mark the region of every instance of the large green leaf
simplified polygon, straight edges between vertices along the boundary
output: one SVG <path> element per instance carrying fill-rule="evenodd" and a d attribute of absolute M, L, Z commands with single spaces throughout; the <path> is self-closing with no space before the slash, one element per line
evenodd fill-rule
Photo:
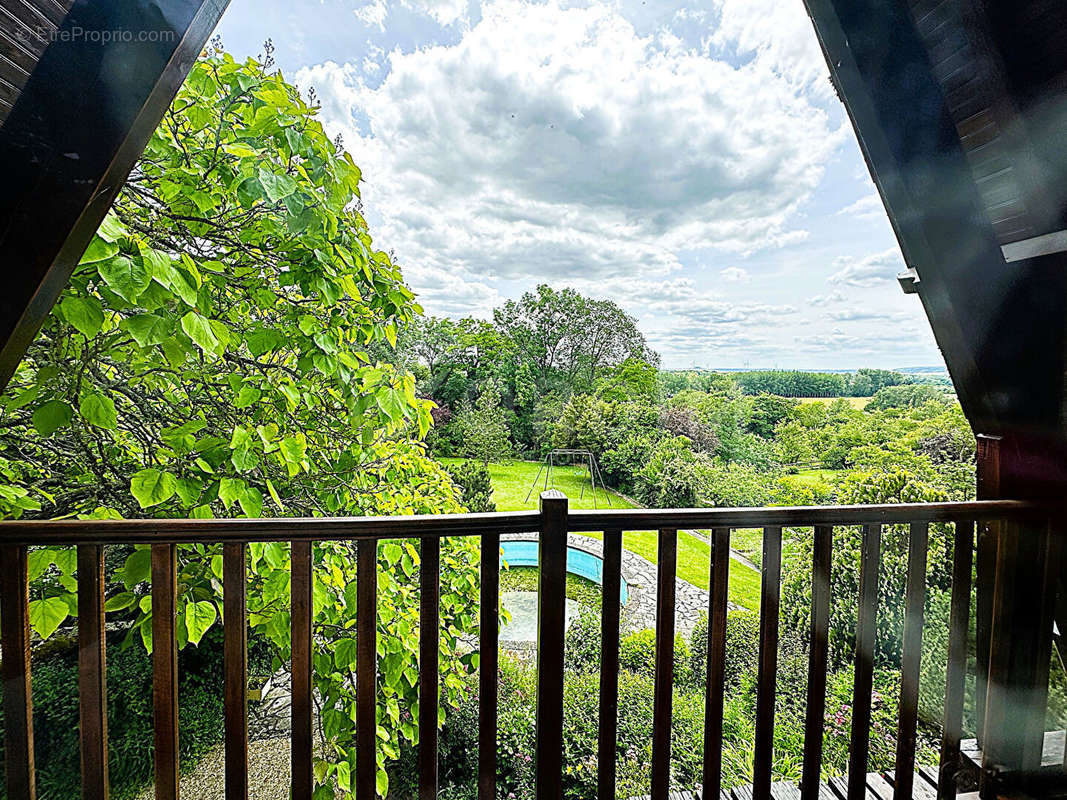
<path fill-rule="evenodd" d="M 105 261 L 100 262 L 97 268 L 105 283 L 117 294 L 130 303 L 134 303 L 141 295 L 148 286 L 151 280 L 151 276 L 140 259 L 135 259 L 122 255 L 118 255 Z"/>
<path fill-rule="evenodd" d="M 190 311 L 181 319 L 181 327 L 197 346 L 206 353 L 217 354 L 221 352 L 221 346 L 211 326 L 210 321 L 196 312 Z"/>
<path fill-rule="evenodd" d="M 115 403 L 111 398 L 101 394 L 94 393 L 83 396 L 80 403 L 80 410 L 83 417 L 92 425 L 114 431 L 117 427 L 117 413 Z"/>
<path fill-rule="evenodd" d="M 53 400 L 44 404 L 34 411 L 32 418 L 33 424 L 39 434 L 44 437 L 51 436 L 55 431 L 69 423 L 73 416 L 73 410 L 68 403 L 58 400 Z"/>
<path fill-rule="evenodd" d="M 148 581 L 151 576 L 151 551 L 147 546 L 134 551 L 126 560 L 123 568 L 117 575 L 123 582 L 128 590 L 137 585 Z"/>
<path fill-rule="evenodd" d="M 80 263 L 85 264 L 93 263 L 109 259 L 116 255 L 119 250 L 118 245 L 100 236 L 94 236 L 82 257 Z"/>
<path fill-rule="evenodd" d="M 67 322 L 88 338 L 93 338 L 100 332 L 104 319 L 102 308 L 100 301 L 94 297 L 82 297 L 70 296 L 63 299 L 59 306 L 60 313 Z"/>
<path fill-rule="evenodd" d="M 131 482 L 131 492 L 143 510 L 164 503 L 173 496 L 177 489 L 177 483 L 175 477 L 167 472 L 152 468 L 139 471 L 133 475 Z"/>
<path fill-rule="evenodd" d="M 275 173 L 266 168 L 261 167 L 258 173 L 260 183 L 271 202 L 277 202 L 292 194 L 297 188 L 296 180 L 287 175 Z"/>
<path fill-rule="evenodd" d="M 69 615 L 69 606 L 64 599 L 57 597 L 52 597 L 30 601 L 28 608 L 29 623 L 36 633 L 43 639 L 50 637 Z"/>
<path fill-rule="evenodd" d="M 199 643 L 203 636 L 216 620 L 218 614 L 213 604 L 207 600 L 187 603 L 185 610 L 185 623 L 189 641 L 195 645 Z"/>
<path fill-rule="evenodd" d="M 171 333 L 172 323 L 166 318 L 153 314 L 139 314 L 126 319 L 124 325 L 141 348 L 162 343 Z"/>

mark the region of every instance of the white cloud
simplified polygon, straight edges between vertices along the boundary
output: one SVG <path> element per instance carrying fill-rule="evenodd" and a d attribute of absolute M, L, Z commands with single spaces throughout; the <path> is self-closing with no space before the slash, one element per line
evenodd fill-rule
<path fill-rule="evenodd" d="M 837 271 L 829 277 L 829 282 L 864 288 L 871 287 L 894 280 L 897 274 L 905 268 L 903 260 L 897 247 L 892 247 L 882 252 L 870 255 L 858 260 L 846 257 L 835 259 L 834 265 Z"/>
<path fill-rule="evenodd" d="M 719 274 L 722 279 L 727 282 L 747 282 L 751 279 L 747 270 L 740 267 L 733 266 L 720 270 Z"/>
<path fill-rule="evenodd" d="M 883 219 L 886 215 L 885 208 L 878 193 L 874 193 L 865 196 L 839 210 L 836 214 L 848 217 L 866 219 Z"/>
<path fill-rule="evenodd" d="M 452 273 L 467 272 L 481 280 L 633 277 L 670 274 L 680 269 L 678 251 L 712 249 L 745 254 L 801 241 L 807 236 L 794 222 L 798 209 L 816 189 L 842 134 L 824 114 L 763 65 L 732 66 L 671 45 L 664 50 L 662 36 L 642 37 L 610 7 L 564 8 L 554 1 L 534 6 L 503 0 L 483 8 L 483 19 L 455 44 L 389 54 L 388 74 L 376 89 L 366 86 L 358 69 L 329 62 L 300 70 L 298 82 L 317 87 L 327 129 L 344 131 L 345 143 L 365 172 L 367 206 L 383 218 L 378 233 L 409 263 Z"/>
<path fill-rule="evenodd" d="M 370 0 L 352 11 L 356 17 L 366 25 L 384 30 L 384 26 L 385 20 L 388 14 L 388 8 L 385 0 Z"/>
<path fill-rule="evenodd" d="M 833 91 L 827 66 L 802 0 L 716 0 L 720 15 L 719 24 L 710 38 L 711 44 L 754 58 L 794 85 L 812 90 L 824 98 L 832 96 Z"/>
<path fill-rule="evenodd" d="M 839 290 L 836 290 L 827 295 L 820 295 L 812 296 L 808 301 L 808 306 L 821 307 L 845 302 L 847 299 L 845 294 Z"/>
<path fill-rule="evenodd" d="M 468 8 L 467 0 L 392 0 L 394 7 L 400 7 L 429 17 L 442 26 L 449 26 L 462 19 L 466 19 Z M 368 26 L 385 30 L 385 22 L 389 15 L 389 0 L 369 0 L 354 10 L 355 16 Z"/>

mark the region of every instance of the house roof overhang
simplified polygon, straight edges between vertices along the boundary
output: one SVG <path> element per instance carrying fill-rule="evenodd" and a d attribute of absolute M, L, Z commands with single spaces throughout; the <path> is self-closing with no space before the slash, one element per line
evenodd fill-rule
<path fill-rule="evenodd" d="M 1065 352 L 1067 348 L 1067 65 L 1067 4 L 1053 0 L 989 3 L 978 0 L 805 0 L 839 95 L 845 105 L 907 263 L 918 274 L 917 291 L 964 408 L 976 432 L 1063 444 L 1067 437 L 1065 418 Z"/>
<path fill-rule="evenodd" d="M 5 385 L 61 292 L 108 209 L 226 7 L 226 0 L 0 0 L 0 64 L 0 86 L 6 86 L 9 105 L 0 105 L 0 174 L 4 174 L 4 191 L 0 192 L 0 263 L 5 273 L 4 291 L 0 293 L 0 391 Z M 22 61 L 14 85 L 3 72 L 4 53 L 17 52 Z M 41 24 L 28 40 L 41 45 L 32 50 L 12 50 L 34 21 Z M 50 15 L 47 27 L 37 17 Z"/>

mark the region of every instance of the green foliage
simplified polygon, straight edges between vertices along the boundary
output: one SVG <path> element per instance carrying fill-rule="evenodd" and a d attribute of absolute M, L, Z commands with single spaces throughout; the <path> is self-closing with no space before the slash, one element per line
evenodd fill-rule
<path fill-rule="evenodd" d="M 861 369 L 854 373 L 826 373 L 778 370 L 750 371 L 733 374 L 733 378 L 746 394 L 752 395 L 767 394 L 783 397 L 868 397 L 874 395 L 883 388 L 911 383 L 911 379 L 901 373 L 872 369 Z"/>
<path fill-rule="evenodd" d="M 360 210 L 358 166 L 328 138 L 312 109 L 278 72 L 216 52 L 197 61 L 14 378 L 3 406 L 1 498 L 12 515 L 126 517 L 312 516 L 451 512 L 461 509 L 451 480 L 419 442 L 431 425 L 432 402 L 415 396 L 415 376 L 389 358 L 398 336 L 421 312 L 397 267 L 374 244 Z M 315 688 L 323 703 L 318 782 L 339 781 L 354 758 L 351 635 L 355 594 L 354 545 L 326 542 L 315 545 Z M 398 757 L 400 743 L 418 740 L 412 710 L 416 701 L 418 550 L 412 542 L 385 543 L 379 550 L 379 791 L 385 793 L 386 763 Z M 442 669 L 445 702 L 456 702 L 471 656 L 458 650 L 459 639 L 476 632 L 477 544 L 459 538 L 445 541 L 442 554 Z M 285 544 L 249 545 L 250 625 L 273 645 L 279 665 L 289 656 L 289 551 Z M 178 644 L 204 647 L 219 621 L 220 548 L 199 546 L 179 548 Z M 120 566 L 107 601 L 130 625 L 130 640 L 152 647 L 147 550 L 138 548 Z M 74 585 L 57 552 L 34 590 L 33 625 L 41 635 L 52 634 L 74 608 Z"/>
<path fill-rule="evenodd" d="M 868 407 L 872 410 L 884 410 L 894 408 L 915 408 L 931 401 L 945 402 L 945 393 L 936 387 L 926 384 L 907 384 L 909 385 L 891 386 L 882 388 L 877 391 Z"/>
<path fill-rule="evenodd" d="M 43 798 L 77 797 L 80 791 L 78 680 L 77 648 L 66 642 L 56 642 L 49 652 L 36 655 L 32 661 L 35 740 L 38 794 Z M 121 648 L 117 640 L 109 642 L 107 665 L 109 739 L 109 772 L 111 797 L 122 800 L 135 796 L 152 777 L 152 665 L 148 655 L 142 648 Z M 217 628 L 208 634 L 211 646 L 179 653 L 179 739 L 181 763 L 184 769 L 222 740 L 223 673 L 221 631 Z M 261 678 L 270 667 L 269 653 L 261 639 L 250 640 L 250 671 Z M 0 740 L 0 760 L 3 756 L 3 744 Z"/>
<path fill-rule="evenodd" d="M 775 434 L 775 427 L 783 420 L 787 419 L 799 403 L 794 399 L 768 394 L 760 394 L 752 400 L 751 413 L 746 427 L 749 432 L 754 433 L 764 439 L 772 439 Z"/>
<path fill-rule="evenodd" d="M 500 394 L 498 386 L 493 380 L 485 385 L 475 404 L 463 407 L 457 415 L 453 424 L 457 430 L 459 441 L 459 456 L 476 459 L 484 463 L 491 461 L 499 461 L 509 456 L 511 452 L 510 435 L 505 413 L 500 404 Z"/>
<path fill-rule="evenodd" d="M 724 675 L 728 692 L 739 686 L 743 676 L 757 667 L 759 633 L 759 612 L 742 609 L 728 611 L 727 620 Z M 693 629 L 690 639 L 690 662 L 689 669 L 694 686 L 701 688 L 705 686 L 706 676 L 708 635 L 709 631 L 707 613 L 702 613 Z"/>
<path fill-rule="evenodd" d="M 649 455 L 647 461 L 636 475 L 636 497 L 648 506 L 662 508 L 694 507 L 698 505 L 702 489 L 707 483 L 711 462 L 702 454 L 692 452 L 689 439 L 682 437 L 672 437 L 661 440 Z"/>
<path fill-rule="evenodd" d="M 653 680 L 655 674 L 655 644 L 656 634 L 654 630 L 645 629 L 629 634 L 621 639 L 619 655 L 620 668 L 636 674 L 642 674 Z M 678 686 L 688 685 L 692 679 L 690 669 L 691 653 L 689 645 L 681 634 L 675 636 L 673 651 L 673 660 L 675 681 Z"/>
<path fill-rule="evenodd" d="M 904 588 L 907 569 L 908 525 L 883 526 L 881 540 L 875 661 L 880 666 L 898 668 L 900 663 L 904 610 Z M 859 527 L 834 527 L 831 578 L 830 649 L 834 664 L 843 665 L 851 661 L 854 645 L 862 537 Z M 943 501 L 945 493 L 901 471 L 890 473 L 852 473 L 843 482 L 839 497 L 844 504 L 931 502 Z M 783 618 L 792 630 L 807 630 L 810 607 L 810 567 L 812 556 L 812 536 L 805 530 L 791 532 L 785 550 L 782 591 Z M 927 557 L 927 602 L 950 587 L 951 544 L 950 525 L 930 524 Z"/>
<path fill-rule="evenodd" d="M 492 485 L 489 471 L 485 463 L 469 460 L 445 466 L 445 468 L 456 485 L 460 490 L 460 502 L 470 513 L 483 513 L 497 511 L 496 506 L 492 499 Z"/>

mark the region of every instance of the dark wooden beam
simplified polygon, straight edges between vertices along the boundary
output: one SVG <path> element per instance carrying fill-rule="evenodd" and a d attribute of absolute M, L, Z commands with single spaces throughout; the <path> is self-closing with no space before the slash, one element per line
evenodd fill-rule
<path fill-rule="evenodd" d="M 4 388 L 56 300 L 126 178 L 228 4 L 228 0 L 77 0 L 42 56 L 0 130 L 0 169 L 5 178 L 0 200 L 0 261 L 5 271 L 4 291 L 0 295 L 0 391 Z"/>
<path fill-rule="evenodd" d="M 1025 433 L 1064 442 L 1065 317 L 1067 313 L 1067 257 L 1060 252 L 1007 264 L 1001 247 L 1006 220 L 990 219 L 990 201 L 977 182 L 988 180 L 988 165 L 976 163 L 976 133 L 966 127 L 975 119 L 1018 119 L 993 112 L 1018 106 L 1020 86 L 989 66 L 1001 63 L 1002 41 L 973 36 L 977 28 L 987 29 L 986 4 L 971 2 L 942 4 L 907 0 L 805 0 L 839 95 L 846 108 L 907 263 L 921 277 L 916 287 L 968 418 L 976 432 L 998 435 Z M 1059 202 L 1048 202 L 1048 181 L 1038 184 L 1027 178 L 1038 151 L 1032 132 L 1049 129 L 1035 123 L 1027 126 L 1001 124 L 996 156 L 1018 179 L 1016 197 L 1021 208 L 1029 208 L 1038 234 L 1059 218 Z M 1009 16 L 1024 18 L 1045 0 L 1010 4 Z"/>

